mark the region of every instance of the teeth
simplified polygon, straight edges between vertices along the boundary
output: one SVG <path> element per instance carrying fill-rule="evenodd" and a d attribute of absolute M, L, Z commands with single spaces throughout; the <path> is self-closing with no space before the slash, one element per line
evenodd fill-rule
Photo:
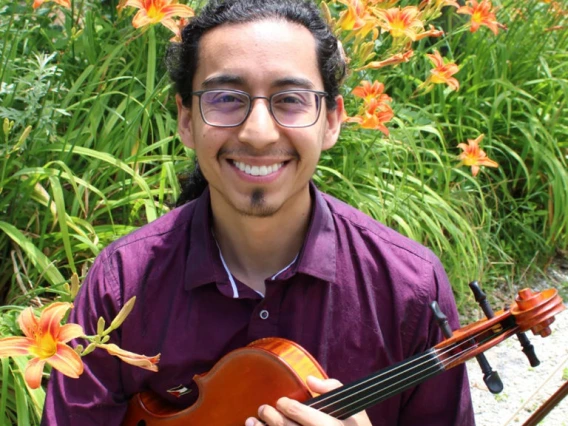
<path fill-rule="evenodd" d="M 247 164 L 241 162 L 233 161 L 233 163 L 238 169 L 247 174 L 254 176 L 265 176 L 269 174 L 273 173 L 279 170 L 283 165 L 283 163 L 278 163 L 268 166 L 251 166 Z"/>

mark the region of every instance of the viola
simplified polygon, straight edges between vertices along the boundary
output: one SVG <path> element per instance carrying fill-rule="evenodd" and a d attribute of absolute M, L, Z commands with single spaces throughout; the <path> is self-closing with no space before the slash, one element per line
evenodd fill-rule
<path fill-rule="evenodd" d="M 191 407 L 181 410 L 170 407 L 152 393 L 139 393 L 130 400 L 123 426 L 242 426 L 248 417 L 255 416 L 259 407 L 264 404 L 274 405 L 280 397 L 287 396 L 342 420 L 421 383 L 480 354 L 513 335 L 530 330 L 544 337 L 550 334 L 549 326 L 554 320 L 554 316 L 566 308 L 556 290 L 552 289 L 534 293 L 529 289 L 522 289 L 509 308 L 496 312 L 493 318 L 478 321 L 453 332 L 452 336 L 428 350 L 357 381 L 321 395 L 313 394 L 307 387 L 306 381 L 308 374 L 323 379 L 327 377 L 323 369 L 309 353 L 296 343 L 280 338 L 264 338 L 227 354 L 207 373 L 193 377 L 200 393 L 197 400 Z"/>

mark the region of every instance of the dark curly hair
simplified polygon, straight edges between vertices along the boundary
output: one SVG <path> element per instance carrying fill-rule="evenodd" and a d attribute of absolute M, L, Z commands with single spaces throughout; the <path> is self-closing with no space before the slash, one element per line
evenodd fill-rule
<path fill-rule="evenodd" d="M 189 106 L 191 102 L 194 76 L 198 65 L 199 45 L 202 36 L 210 30 L 222 25 L 244 23 L 273 19 L 282 20 L 302 25 L 310 31 L 316 40 L 318 63 L 326 94 L 326 105 L 330 110 L 336 107 L 336 97 L 339 93 L 339 88 L 346 71 L 346 64 L 338 41 L 321 15 L 319 10 L 313 2 L 308 0 L 210 0 L 208 4 L 200 11 L 199 15 L 192 19 L 182 31 L 180 43 L 172 43 L 168 50 L 166 58 L 169 74 L 184 105 Z M 177 205 L 180 205 L 199 195 L 206 188 L 206 181 L 200 174 L 197 166 L 190 179 L 186 183 Z M 195 188 L 198 183 L 200 188 Z"/>

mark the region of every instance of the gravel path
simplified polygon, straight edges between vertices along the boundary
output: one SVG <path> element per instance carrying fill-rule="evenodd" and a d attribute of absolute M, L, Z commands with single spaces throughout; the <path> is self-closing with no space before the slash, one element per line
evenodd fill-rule
<path fill-rule="evenodd" d="M 532 413 L 566 381 L 562 379 L 564 370 L 568 376 L 568 309 L 558 315 L 555 322 L 551 325 L 552 335 L 546 338 L 527 333 L 541 362 L 538 367 L 531 368 L 516 337 L 510 338 L 485 353 L 493 369 L 498 372 L 504 385 L 504 389 L 499 395 L 493 395 L 488 391 L 476 360 L 467 362 L 477 426 L 520 426 L 529 418 Z M 553 426 L 568 426 L 568 396 L 538 425 Z"/>

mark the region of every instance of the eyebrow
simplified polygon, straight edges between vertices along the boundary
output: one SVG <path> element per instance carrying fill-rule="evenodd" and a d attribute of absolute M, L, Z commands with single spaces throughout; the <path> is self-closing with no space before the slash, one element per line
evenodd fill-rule
<path fill-rule="evenodd" d="M 245 79 L 237 75 L 227 74 L 215 76 L 205 79 L 201 84 L 202 89 L 209 89 L 216 88 L 223 85 L 233 85 L 244 86 L 246 83 Z M 314 89 L 314 84 L 309 79 L 298 77 L 283 77 L 285 78 L 278 79 L 271 83 L 271 87 L 276 88 L 282 88 L 292 86 L 297 88 Z"/>
<path fill-rule="evenodd" d="M 243 85 L 246 83 L 242 77 L 235 75 L 231 75 L 227 74 L 225 75 L 214 76 L 206 79 L 201 83 L 201 87 L 204 89 L 216 88 L 216 87 L 227 84 L 238 85 Z"/>
<path fill-rule="evenodd" d="M 279 79 L 275 81 L 271 84 L 272 87 L 277 88 L 289 86 L 293 86 L 299 88 L 314 89 L 314 84 L 309 80 L 304 78 L 298 77 L 284 77 L 286 78 Z"/>

